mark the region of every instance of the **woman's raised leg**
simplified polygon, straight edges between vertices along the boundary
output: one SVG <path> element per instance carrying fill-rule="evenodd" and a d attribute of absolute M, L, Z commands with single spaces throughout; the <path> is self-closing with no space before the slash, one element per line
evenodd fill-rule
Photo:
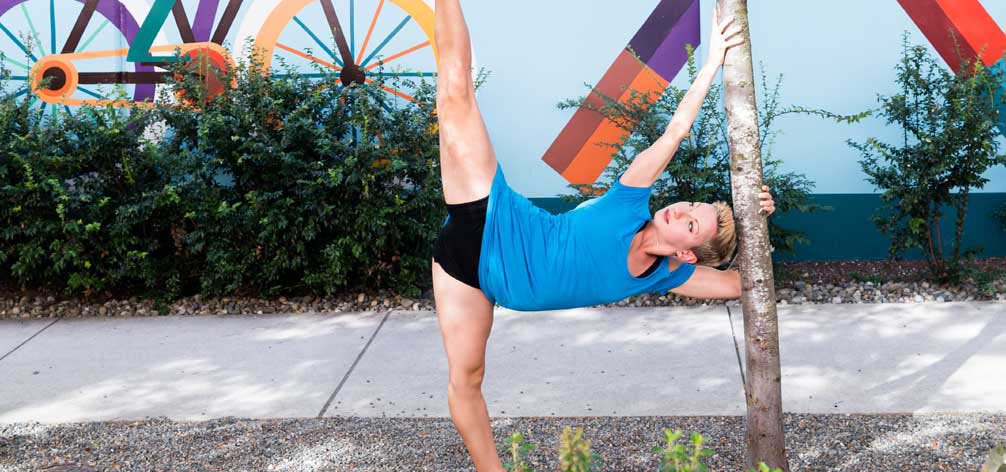
<path fill-rule="evenodd" d="M 462 283 L 446 273 L 438 263 L 433 262 L 433 281 L 436 310 L 448 361 L 449 375 L 448 400 L 452 421 L 460 434 L 478 472 L 498 472 L 504 470 L 497 451 L 481 386 L 485 371 L 485 351 L 493 320 L 493 305 L 480 290 Z"/>
<path fill-rule="evenodd" d="M 444 197 L 447 204 L 457 204 L 478 200 L 489 195 L 497 163 L 488 133 L 476 102 L 474 84 L 472 77 L 472 54 L 469 33 L 464 19 L 459 0 L 436 0 L 435 23 L 435 40 L 439 57 L 437 85 L 437 109 L 440 132 L 441 175 Z"/>

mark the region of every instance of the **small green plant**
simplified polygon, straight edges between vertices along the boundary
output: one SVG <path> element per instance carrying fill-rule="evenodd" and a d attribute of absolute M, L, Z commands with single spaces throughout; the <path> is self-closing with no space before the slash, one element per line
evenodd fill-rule
<path fill-rule="evenodd" d="M 529 443 L 524 443 L 525 439 L 521 433 L 516 432 L 511 435 L 509 442 L 509 448 L 512 462 L 505 464 L 505 467 L 508 472 L 534 472 L 536 471 L 524 462 L 526 455 L 537 446 Z"/>
<path fill-rule="evenodd" d="M 881 284 L 884 282 L 883 278 L 878 275 L 872 274 L 864 274 L 854 271 L 849 273 L 849 277 L 854 281 L 862 283 L 870 282 L 876 284 Z"/>
<path fill-rule="evenodd" d="M 1000 445 L 990 451 L 987 459 L 981 470 L 983 472 L 1006 472 L 1006 446 Z"/>
<path fill-rule="evenodd" d="M 590 451 L 590 441 L 583 438 L 583 428 L 578 428 L 574 431 L 568 425 L 563 431 L 560 440 L 560 470 L 564 472 L 592 472 L 600 470 L 598 463 L 600 457 Z"/>
<path fill-rule="evenodd" d="M 661 461 L 658 472 L 698 472 L 709 471 L 708 466 L 702 463 L 701 459 L 714 453 L 711 449 L 703 447 L 704 438 L 699 434 L 694 432 L 689 436 L 692 447 L 690 452 L 686 445 L 677 443 L 684 433 L 679 430 L 674 432 L 665 427 L 664 432 L 667 445 L 663 448 L 656 446 L 654 452 L 661 454 Z"/>

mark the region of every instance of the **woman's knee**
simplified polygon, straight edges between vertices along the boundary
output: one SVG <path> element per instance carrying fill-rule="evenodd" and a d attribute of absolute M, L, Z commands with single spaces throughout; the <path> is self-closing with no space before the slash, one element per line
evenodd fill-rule
<path fill-rule="evenodd" d="M 449 373 L 449 386 L 456 391 L 460 391 L 481 390 L 485 372 L 485 365 L 484 364 L 469 367 L 452 369 Z"/>

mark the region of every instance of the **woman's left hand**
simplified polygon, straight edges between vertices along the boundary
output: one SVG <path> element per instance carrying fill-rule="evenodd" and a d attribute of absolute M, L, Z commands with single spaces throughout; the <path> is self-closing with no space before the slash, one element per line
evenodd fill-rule
<path fill-rule="evenodd" d="M 722 65 L 724 61 L 726 51 L 730 48 L 743 43 L 744 39 L 739 26 L 733 25 L 734 19 L 732 16 L 725 19 L 721 22 L 719 18 L 718 6 L 714 6 L 713 11 L 712 28 L 709 46 L 707 63 L 714 64 L 718 66 Z"/>
<path fill-rule="evenodd" d="M 760 212 L 766 217 L 770 215 L 775 211 L 775 207 L 773 198 L 771 194 L 767 185 L 763 185 L 762 188 L 763 192 L 759 193 L 760 207 L 761 207 Z"/>

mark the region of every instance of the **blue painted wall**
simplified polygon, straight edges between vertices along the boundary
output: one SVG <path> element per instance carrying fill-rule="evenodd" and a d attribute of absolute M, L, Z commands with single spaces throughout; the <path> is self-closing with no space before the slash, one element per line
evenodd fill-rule
<path fill-rule="evenodd" d="M 593 0 L 537 2 L 516 0 L 508 2 L 468 2 L 464 3 L 479 64 L 493 73 L 478 97 L 498 156 L 513 188 L 530 197 L 551 197 L 568 192 L 565 181 L 540 159 L 573 112 L 556 110 L 556 102 L 585 94 L 584 82 L 595 83 L 656 5 L 655 1 L 636 0 L 623 2 Z M 908 31 L 914 43 L 929 44 L 895 0 L 848 0 L 841 2 L 811 2 L 791 0 L 775 0 L 767 2 L 751 2 L 752 43 L 756 62 L 764 64 L 769 75 L 783 74 L 782 103 L 833 110 L 840 113 L 854 113 L 877 106 L 876 95 L 896 93 L 894 65 L 899 59 L 902 32 Z M 848 138 L 860 141 L 869 136 L 894 141 L 900 133 L 876 118 L 854 125 L 841 125 L 811 117 L 793 116 L 778 120 L 782 133 L 773 149 L 774 156 L 783 160 L 782 170 L 803 173 L 816 183 L 815 192 L 823 194 L 868 194 L 876 191 L 864 178 L 856 152 L 845 143 Z M 997 168 L 986 174 L 991 181 L 985 192 L 1006 192 L 1006 168 Z M 1006 24 L 1006 2 L 986 0 L 982 3 L 999 24 Z M 702 0 L 703 38 L 708 38 L 708 22 L 713 0 Z M 674 84 L 687 86 L 681 76 Z M 698 49 L 699 57 L 704 57 L 704 48 Z"/>

